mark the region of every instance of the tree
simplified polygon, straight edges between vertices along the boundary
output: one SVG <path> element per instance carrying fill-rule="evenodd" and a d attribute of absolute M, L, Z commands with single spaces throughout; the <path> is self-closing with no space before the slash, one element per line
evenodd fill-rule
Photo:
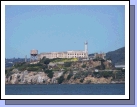
<path fill-rule="evenodd" d="M 67 80 L 68 80 L 74 75 L 71 73 L 69 73 L 68 77 L 67 75 Z"/>
<path fill-rule="evenodd" d="M 105 69 L 105 66 L 103 62 L 104 62 L 102 59 L 100 69 L 103 70 Z"/>
<path fill-rule="evenodd" d="M 80 81 L 82 84 L 83 80 L 83 79 L 81 79 Z"/>
<path fill-rule="evenodd" d="M 109 71 L 104 71 L 100 74 L 105 78 L 107 78 L 113 76 L 113 72 Z"/>
<path fill-rule="evenodd" d="M 49 64 L 50 63 L 50 59 L 45 59 L 44 62 L 44 64 Z"/>
<path fill-rule="evenodd" d="M 83 63 L 82 68 L 85 68 L 86 66 L 86 64 L 84 64 Z"/>
<path fill-rule="evenodd" d="M 5 70 L 5 74 L 7 74 L 8 70 Z"/>
<path fill-rule="evenodd" d="M 53 71 L 51 70 L 44 70 L 45 73 L 49 74 L 49 73 Z"/>
<path fill-rule="evenodd" d="M 48 75 L 49 78 L 52 78 L 54 73 L 53 72 L 49 72 Z"/>
<path fill-rule="evenodd" d="M 57 79 L 59 84 L 61 84 L 64 80 L 64 76 L 59 76 L 61 77 Z"/>
<path fill-rule="evenodd" d="M 65 62 L 64 65 L 66 67 L 70 67 L 72 63 L 73 62 Z"/>

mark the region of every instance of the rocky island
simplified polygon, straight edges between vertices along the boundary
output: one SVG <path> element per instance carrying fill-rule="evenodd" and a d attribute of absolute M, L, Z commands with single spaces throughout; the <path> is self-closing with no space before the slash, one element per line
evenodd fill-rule
<path fill-rule="evenodd" d="M 15 63 L 13 67 L 9 68 L 6 68 L 5 73 L 5 83 L 8 84 L 99 84 L 108 83 L 106 84 L 115 83 L 124 83 L 125 81 L 125 70 L 123 69 L 116 69 L 110 60 L 97 59 L 91 60 L 79 60 L 76 58 L 72 58 L 66 59 L 68 58 L 62 58 L 48 59 L 44 57 L 44 58 L 39 61 L 29 62 L 27 62 Z"/>

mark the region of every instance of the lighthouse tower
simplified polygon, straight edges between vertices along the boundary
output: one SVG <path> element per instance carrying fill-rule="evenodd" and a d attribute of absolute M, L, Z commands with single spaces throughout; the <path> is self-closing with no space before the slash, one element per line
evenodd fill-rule
<path fill-rule="evenodd" d="M 86 56 L 88 59 L 88 42 L 86 40 L 85 45 L 85 50 Z"/>

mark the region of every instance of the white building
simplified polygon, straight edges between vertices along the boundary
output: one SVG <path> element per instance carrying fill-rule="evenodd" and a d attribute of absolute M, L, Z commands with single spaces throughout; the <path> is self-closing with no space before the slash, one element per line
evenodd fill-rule
<path fill-rule="evenodd" d="M 59 52 L 54 52 L 46 53 L 42 53 L 38 54 L 37 58 L 38 56 L 38 60 L 42 59 L 44 57 L 51 59 L 56 58 L 88 58 L 88 46 L 87 48 L 88 43 L 86 41 L 85 43 L 85 50 L 83 51 L 73 51 Z"/>

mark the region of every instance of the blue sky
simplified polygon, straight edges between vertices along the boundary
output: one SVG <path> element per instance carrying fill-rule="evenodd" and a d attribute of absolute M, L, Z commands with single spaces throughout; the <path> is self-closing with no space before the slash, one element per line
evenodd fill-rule
<path fill-rule="evenodd" d="M 125 46 L 125 6 L 115 5 L 116 6 L 111 5 L 107 6 L 91 6 L 93 5 L 85 6 L 62 6 L 34 6 L 20 6 L 14 5 L 16 6 L 6 6 L 5 17 L 5 52 L 6 58 L 24 58 L 25 56 L 30 57 L 30 49 L 37 49 L 39 53 L 44 52 L 60 51 L 77 50 L 84 50 L 84 43 L 87 39 L 88 43 L 88 53 L 103 52 L 107 52 L 112 51 Z"/>

